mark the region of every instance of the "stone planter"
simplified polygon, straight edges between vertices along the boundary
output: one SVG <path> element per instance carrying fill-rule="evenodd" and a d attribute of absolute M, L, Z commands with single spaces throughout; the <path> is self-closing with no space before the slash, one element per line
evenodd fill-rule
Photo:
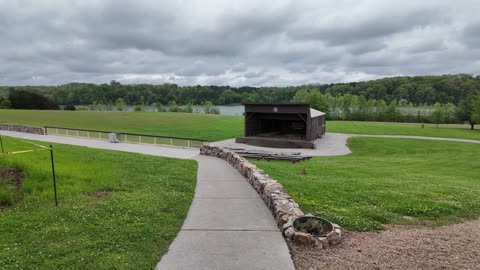
<path fill-rule="evenodd" d="M 314 237 L 326 237 L 328 233 L 334 230 L 332 223 L 324 219 L 318 217 L 312 216 L 302 216 L 295 219 L 292 224 L 293 229 L 297 232 L 309 233 Z"/>

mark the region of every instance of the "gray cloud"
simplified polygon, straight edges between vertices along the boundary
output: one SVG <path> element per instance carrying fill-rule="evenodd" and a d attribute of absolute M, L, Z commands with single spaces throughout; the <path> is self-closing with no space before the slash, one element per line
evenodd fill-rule
<path fill-rule="evenodd" d="M 479 74 L 480 54 L 480 22 L 476 13 L 480 7 L 480 3 L 474 0 L 452 1 L 351 1 L 264 1 L 198 1 L 99 0 L 69 1 L 65 0 L 23 1 L 0 0 L 0 85 L 55 85 L 74 81 L 103 83 L 115 79 L 125 83 L 158 83 L 169 82 L 183 85 L 220 84 L 236 86 L 289 85 L 374 79 L 383 76 L 461 73 Z"/>

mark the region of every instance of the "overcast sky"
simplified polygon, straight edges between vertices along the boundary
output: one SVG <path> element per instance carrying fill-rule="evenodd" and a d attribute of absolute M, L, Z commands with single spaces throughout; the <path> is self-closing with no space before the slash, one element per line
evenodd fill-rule
<path fill-rule="evenodd" d="M 232 0 L 216 1 L 202 0 L 198 1 L 86 0 L 77 1 L 47 0 L 0 0 L 0 85 L 56 85 L 74 81 L 101 83 L 117 80 L 123 83 L 176 83 L 180 85 L 212 84 L 238 86 L 279 86 L 366 80 L 395 75 L 428 75 L 463 73 L 480 74 L 480 0 L 459 0 L 347 1 L 288 1 Z"/>

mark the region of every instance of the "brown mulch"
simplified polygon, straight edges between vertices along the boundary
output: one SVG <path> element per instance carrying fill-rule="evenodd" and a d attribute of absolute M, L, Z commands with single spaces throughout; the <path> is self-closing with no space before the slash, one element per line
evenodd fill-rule
<path fill-rule="evenodd" d="M 319 248 L 307 248 L 290 245 L 292 256 L 297 270 L 324 269 L 456 269 L 480 269 L 480 220 L 474 220 L 463 223 L 434 228 L 415 228 L 404 226 L 390 226 L 378 233 L 366 232 L 344 232 L 342 242 L 339 246 L 323 250 Z"/>
<path fill-rule="evenodd" d="M 22 190 L 22 182 L 24 178 L 24 173 L 20 170 L 15 168 L 9 167 L 5 167 L 0 169 L 0 185 L 13 185 L 18 193 L 19 193 L 19 195 Z M 8 205 L 0 204 L 0 211 L 2 211 L 12 206 Z"/>
<path fill-rule="evenodd" d="M 1 169 L 0 170 L 0 179 L 3 180 L 8 181 L 8 184 L 14 185 L 17 191 L 21 191 L 22 187 L 22 182 L 24 178 L 24 175 L 22 171 L 18 169 L 10 167 L 5 167 Z"/>
<path fill-rule="evenodd" d="M 113 193 L 110 191 L 95 191 L 97 192 L 93 192 L 86 194 L 90 197 L 100 199 L 111 195 Z"/>

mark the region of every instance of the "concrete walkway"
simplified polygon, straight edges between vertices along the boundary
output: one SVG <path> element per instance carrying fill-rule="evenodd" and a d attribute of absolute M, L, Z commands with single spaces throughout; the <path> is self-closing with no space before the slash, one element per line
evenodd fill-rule
<path fill-rule="evenodd" d="M 69 144 L 104 149 L 139 153 L 143 154 L 179 158 L 194 158 L 198 163 L 197 185 L 194 198 L 186 219 L 179 233 L 166 253 L 156 267 L 157 270 L 186 269 L 263 269 L 293 270 L 294 266 L 286 244 L 271 215 L 264 203 L 243 176 L 226 162 L 218 158 L 198 155 L 198 150 L 126 143 L 115 144 L 104 141 L 83 138 L 48 135 L 39 135 L 7 131 L 0 131 L 2 135 L 55 143 Z M 266 148 L 237 144 L 232 140 L 213 143 L 215 145 L 281 152 L 301 152 L 306 155 L 318 156 L 339 155 L 345 155 L 351 152 L 346 144 L 349 137 L 373 137 L 441 140 L 474 143 L 480 143 L 476 140 L 411 136 L 381 135 L 356 135 L 333 133 L 328 133 L 321 139 L 316 141 L 317 149 L 313 150 L 303 149 L 288 149 Z"/>
<path fill-rule="evenodd" d="M 252 269 L 293 270 L 294 266 L 290 256 L 288 248 L 270 212 L 256 192 L 242 175 L 226 162 L 218 158 L 198 155 L 198 150 L 126 143 L 115 144 L 99 140 L 50 135 L 40 135 L 7 131 L 0 131 L 2 135 L 32 140 L 130 152 L 167 157 L 184 158 L 192 158 L 198 161 L 197 183 L 193 201 L 181 230 L 169 248 L 168 252 L 162 257 L 156 268 L 160 270 L 205 269 L 205 270 Z"/>
<path fill-rule="evenodd" d="M 212 143 L 210 144 L 217 146 L 235 148 L 241 148 L 247 150 L 257 150 L 278 153 L 298 152 L 303 155 L 314 156 L 333 156 L 346 155 L 352 153 L 347 144 L 348 139 L 354 137 L 363 137 L 386 138 L 418 139 L 427 140 L 434 140 L 447 141 L 471 143 L 480 143 L 480 140 L 464 139 L 450 138 L 430 137 L 399 135 L 372 135 L 354 134 L 332 133 L 326 133 L 322 138 L 315 140 L 316 149 L 301 149 L 273 148 L 254 146 L 235 142 L 235 139 L 230 139 Z"/>
<path fill-rule="evenodd" d="M 247 150 L 258 150 L 271 152 L 276 153 L 298 152 L 303 155 L 314 156 L 331 156 L 346 155 L 351 153 L 351 152 L 347 145 L 347 142 L 351 135 L 339 133 L 326 133 L 322 138 L 315 140 L 316 149 L 301 149 L 273 148 L 254 146 L 235 142 L 235 139 L 230 139 L 222 141 L 211 143 L 211 145 L 234 148 L 241 148 Z"/>
<path fill-rule="evenodd" d="M 190 149 L 155 145 L 128 143 L 111 143 L 107 141 L 75 137 L 51 135 L 42 135 L 18 132 L 1 130 L 0 135 L 2 135 L 20 138 L 54 143 L 82 146 L 93 148 L 128 152 L 159 156 L 185 159 L 187 158 L 191 158 L 199 154 L 198 149 Z"/>
<path fill-rule="evenodd" d="M 196 156 L 199 166 L 195 196 L 187 217 L 180 232 L 171 245 L 167 254 L 163 257 L 155 269 L 162 270 L 193 269 L 277 269 L 281 270 L 294 268 L 287 246 L 267 207 L 243 176 L 226 162 L 218 158 L 206 156 Z"/>

